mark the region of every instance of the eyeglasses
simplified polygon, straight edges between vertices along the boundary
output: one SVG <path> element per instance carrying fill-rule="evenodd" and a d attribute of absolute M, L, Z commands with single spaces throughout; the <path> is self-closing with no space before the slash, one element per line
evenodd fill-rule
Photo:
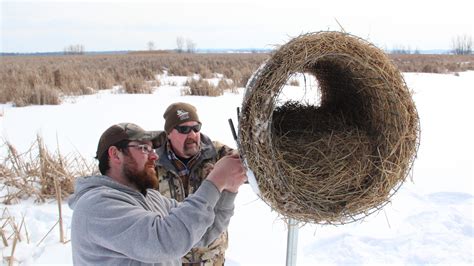
<path fill-rule="evenodd" d="M 144 154 L 148 154 L 153 153 L 155 152 L 152 146 L 147 144 L 137 144 L 133 145 L 134 144 L 126 146 L 129 147 L 133 147 L 141 149 L 141 152 Z"/>
<path fill-rule="evenodd" d="M 196 133 L 200 131 L 201 127 L 201 124 L 196 124 L 198 125 L 190 126 L 176 126 L 175 128 L 179 133 L 184 134 L 189 134 L 191 131 L 192 130 Z"/>

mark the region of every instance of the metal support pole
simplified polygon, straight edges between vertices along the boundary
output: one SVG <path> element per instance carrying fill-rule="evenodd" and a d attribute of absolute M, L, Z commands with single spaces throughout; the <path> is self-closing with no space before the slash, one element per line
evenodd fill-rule
<path fill-rule="evenodd" d="M 287 247 L 286 262 L 286 266 L 296 266 L 297 254 L 298 232 L 297 222 L 291 218 L 289 218 L 288 225 Z"/>

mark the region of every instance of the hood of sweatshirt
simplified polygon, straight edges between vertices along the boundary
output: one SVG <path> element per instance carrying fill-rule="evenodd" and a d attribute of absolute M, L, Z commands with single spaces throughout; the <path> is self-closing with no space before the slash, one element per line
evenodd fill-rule
<path fill-rule="evenodd" d="M 108 187 L 119 190 L 123 192 L 131 195 L 135 197 L 142 198 L 142 195 L 138 192 L 127 186 L 121 184 L 115 181 L 111 178 L 107 176 L 101 175 L 103 176 L 90 176 L 77 178 L 75 183 L 74 192 L 68 199 L 68 204 L 71 209 L 75 209 L 74 208 L 77 202 L 81 197 L 89 191 L 99 187 Z"/>

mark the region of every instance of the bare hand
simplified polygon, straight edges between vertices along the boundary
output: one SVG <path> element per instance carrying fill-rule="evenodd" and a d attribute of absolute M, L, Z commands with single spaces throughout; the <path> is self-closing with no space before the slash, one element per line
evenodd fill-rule
<path fill-rule="evenodd" d="M 236 154 L 223 156 L 219 161 L 217 161 L 212 170 L 209 174 L 207 178 L 209 181 L 213 182 L 220 191 L 225 190 L 236 193 L 238 189 L 247 179 L 245 167 L 243 166 L 240 157 Z"/>

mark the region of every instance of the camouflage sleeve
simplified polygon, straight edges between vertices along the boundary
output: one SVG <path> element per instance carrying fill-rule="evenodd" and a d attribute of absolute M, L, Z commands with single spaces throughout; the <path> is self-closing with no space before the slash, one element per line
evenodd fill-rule
<path fill-rule="evenodd" d="M 216 160 L 218 160 L 227 155 L 229 155 L 234 152 L 235 152 L 234 149 L 233 149 L 228 146 L 221 143 L 217 141 L 213 141 L 213 144 L 215 149 L 217 153 L 217 157 Z"/>
<path fill-rule="evenodd" d="M 158 137 L 153 140 L 153 144 L 155 148 L 158 148 L 165 144 L 167 140 L 167 135 L 165 131 L 155 131 L 158 136 Z"/>

